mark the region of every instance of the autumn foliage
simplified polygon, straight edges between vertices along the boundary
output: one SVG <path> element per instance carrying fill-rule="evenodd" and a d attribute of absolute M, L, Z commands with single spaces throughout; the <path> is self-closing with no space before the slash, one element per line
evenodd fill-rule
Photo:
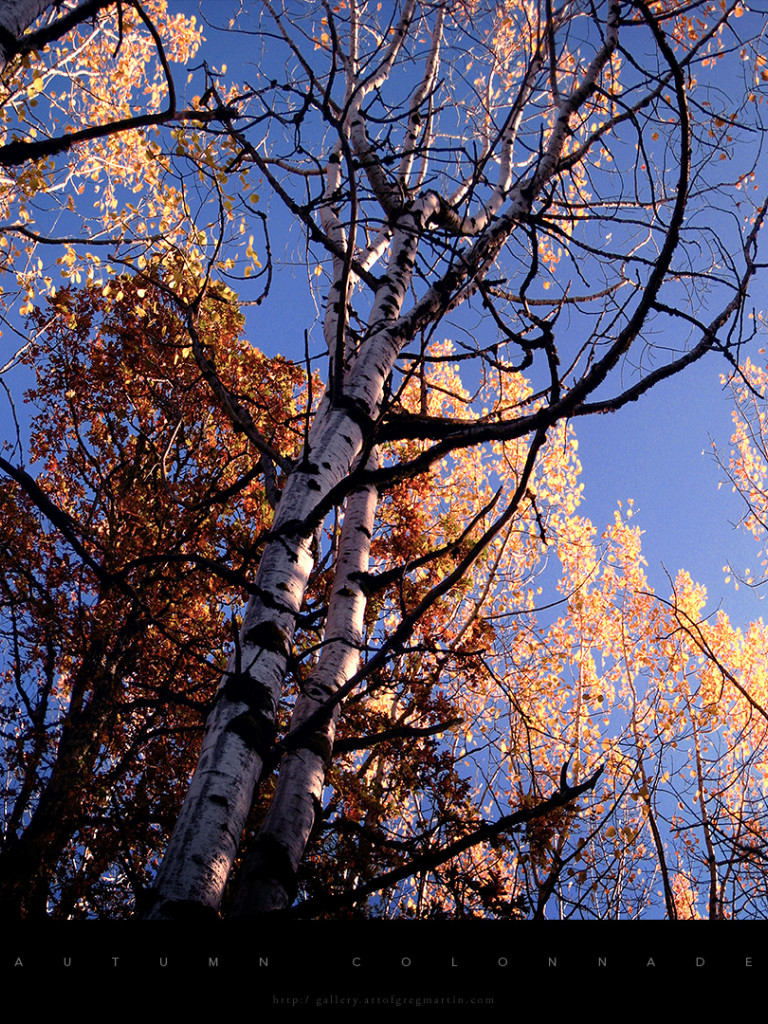
<path fill-rule="evenodd" d="M 77 864 L 72 876 L 62 880 L 61 904 L 69 912 L 96 884 L 109 859 L 126 857 L 125 870 L 137 881 L 154 855 L 158 823 L 172 821 L 198 732 L 247 582 L 247 574 L 271 511 L 254 474 L 245 440 L 236 434 L 228 417 L 212 404 L 174 307 L 160 291 L 131 279 L 120 279 L 109 289 L 61 289 L 37 316 L 43 332 L 25 356 L 38 380 L 26 397 L 35 413 L 31 423 L 30 454 L 43 469 L 36 477 L 3 484 L 4 603 L 13 659 L 4 676 L 7 713 L 16 733 L 8 748 L 10 776 L 24 781 L 20 791 L 12 787 L 14 828 L 35 812 L 20 844 L 19 896 L 30 909 L 44 896 L 36 892 L 37 861 Z M 201 317 L 208 327 L 200 340 L 215 359 L 222 379 L 237 389 L 248 379 L 249 401 L 267 438 L 289 451 L 298 444 L 297 407 L 305 384 L 301 371 L 285 360 L 267 361 L 241 339 L 242 319 L 231 302 L 210 296 Z M 97 899 L 100 914 L 117 913 L 126 893 L 109 889 Z M 56 498 L 46 520 L 33 507 L 38 488 Z M 87 852 L 97 835 L 99 856 Z M 187 766 L 168 774 L 171 762 Z M 41 813 L 50 800 L 51 820 Z M 119 835 L 132 834 L 127 847 Z"/>
<path fill-rule="evenodd" d="M 254 29 L 244 8 L 224 27 L 284 46 L 283 63 L 233 75 L 196 61 L 204 27 L 164 2 L 73 4 L 71 24 L 54 8 L 19 35 L 0 78 L 0 256 L 9 425 L 0 454 L 0 664 L 4 819 L 0 857 L 0 907 L 7 918 L 294 914 L 317 917 L 674 919 L 764 917 L 767 911 L 768 635 L 762 621 L 737 626 L 683 569 L 661 589 L 649 582 L 632 495 L 618 495 L 613 521 L 596 525 L 585 515 L 578 440 L 580 418 L 617 411 L 700 359 L 725 353 L 734 399 L 734 439 L 722 466 L 745 501 L 745 525 L 765 545 L 768 370 L 741 356 L 766 200 L 755 191 L 766 59 L 759 29 L 739 3 L 579 5 L 555 13 L 546 2 L 480 3 L 300 5 L 293 20 L 266 3 Z M 308 299 L 304 337 L 285 338 L 298 287 L 289 265 L 300 250 Z M 742 81 L 735 99 L 717 94 L 711 76 L 736 62 Z M 267 335 L 283 354 L 266 356 L 258 344 Z M 713 195 L 722 233 L 707 223 Z"/>

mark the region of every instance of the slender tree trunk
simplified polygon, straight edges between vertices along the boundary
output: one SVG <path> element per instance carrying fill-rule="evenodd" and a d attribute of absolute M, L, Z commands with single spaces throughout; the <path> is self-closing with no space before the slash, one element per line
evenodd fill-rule
<path fill-rule="evenodd" d="M 277 709 L 292 647 L 296 623 L 313 563 L 312 546 L 315 529 L 325 516 L 322 503 L 349 474 L 364 447 L 364 434 L 378 413 L 387 380 L 407 337 L 394 328 L 411 279 L 418 239 L 438 197 L 431 196 L 403 212 L 394 232 L 388 270 L 377 292 L 370 317 L 370 335 L 347 372 L 343 392 L 335 406 L 326 396 L 310 428 L 304 458 L 294 469 L 283 490 L 255 580 L 255 592 L 248 605 L 236 651 L 232 655 L 207 722 L 200 758 L 154 885 L 154 901 L 144 916 L 151 918 L 175 917 L 188 911 L 217 912 L 253 798 L 254 789 L 274 740 Z"/>
<path fill-rule="evenodd" d="M 223 678 L 208 719 L 200 759 L 155 883 L 156 900 L 147 917 L 177 916 L 188 905 L 217 910 L 252 801 L 255 785 L 274 740 L 277 709 L 309 574 L 313 566 L 312 543 L 318 516 L 317 502 L 345 477 L 362 447 L 362 430 L 344 411 L 332 410 L 320 414 L 311 431 L 306 458 L 295 468 L 284 489 L 255 580 L 255 592 L 248 604 L 238 644 Z"/>
<path fill-rule="evenodd" d="M 0 920 L 46 919 L 52 878 L 58 862 L 77 827 L 81 809 L 81 794 L 93 785 L 96 766 L 108 740 L 114 709 L 116 674 L 113 666 L 104 664 L 96 670 L 93 662 L 82 668 L 73 688 L 70 708 L 57 748 L 56 757 L 34 811 L 20 836 L 10 838 L 0 857 Z"/>
<path fill-rule="evenodd" d="M 95 16 L 101 10 L 111 5 L 116 0 L 82 0 L 72 8 L 64 9 L 63 0 L 0 0 L 0 73 L 4 70 L 10 59 L 17 53 L 24 34 L 39 18 L 48 12 L 63 11 L 53 24 L 42 31 L 34 33 L 34 40 L 37 45 L 59 38 L 74 26 Z"/>
<path fill-rule="evenodd" d="M 297 870 L 321 805 L 326 770 L 330 762 L 340 708 L 337 703 L 328 719 L 283 759 L 275 793 L 239 882 L 234 914 L 253 914 L 288 907 L 295 899 Z M 347 503 L 339 544 L 333 590 L 330 599 L 324 644 L 316 666 L 295 706 L 288 737 L 322 707 L 325 702 L 352 676 L 359 666 L 366 598 L 360 583 L 360 574 L 367 572 L 377 499 L 376 488 L 367 485 L 351 495 Z M 368 469 L 374 468 L 379 463 L 374 453 L 368 461 Z"/>

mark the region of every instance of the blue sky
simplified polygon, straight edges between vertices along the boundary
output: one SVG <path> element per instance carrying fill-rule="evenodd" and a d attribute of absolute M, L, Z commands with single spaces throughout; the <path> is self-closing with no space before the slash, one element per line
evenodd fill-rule
<path fill-rule="evenodd" d="M 709 611 L 721 604 L 736 624 L 765 616 L 760 590 L 725 582 L 724 565 L 731 564 L 735 570 L 756 569 L 758 548 L 755 539 L 735 527 L 744 511 L 742 499 L 734 493 L 725 477 L 712 455 L 713 440 L 726 460 L 730 449 L 732 403 L 729 390 L 723 388 L 718 375 L 729 370 L 721 356 L 713 355 L 701 364 L 687 369 L 682 376 L 661 384 L 643 399 L 607 417 L 579 421 L 576 426 L 585 488 L 584 511 L 598 527 L 609 520 L 618 500 L 635 499 L 635 523 L 644 530 L 643 547 L 652 586 L 665 597 L 670 592 L 665 569 L 673 579 L 680 568 L 707 587 Z"/>

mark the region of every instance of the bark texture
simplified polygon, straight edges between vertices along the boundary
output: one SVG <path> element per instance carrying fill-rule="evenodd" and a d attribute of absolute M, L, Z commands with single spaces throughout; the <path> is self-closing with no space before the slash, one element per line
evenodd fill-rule
<path fill-rule="evenodd" d="M 0 71 L 4 69 L 10 58 L 15 53 L 18 42 L 25 31 L 42 15 L 47 11 L 57 9 L 60 5 L 60 0 L 3 0 L 0 4 Z"/>

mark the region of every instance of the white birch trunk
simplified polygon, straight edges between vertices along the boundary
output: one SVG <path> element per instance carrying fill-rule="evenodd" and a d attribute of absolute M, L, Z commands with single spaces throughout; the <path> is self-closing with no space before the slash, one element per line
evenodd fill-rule
<path fill-rule="evenodd" d="M 295 467 L 282 493 L 270 539 L 266 544 L 255 581 L 255 593 L 248 605 L 238 647 L 222 680 L 206 729 L 201 756 L 154 884 L 154 902 L 144 915 L 149 918 L 173 917 L 193 907 L 217 911 L 265 759 L 272 747 L 277 709 L 295 629 L 313 562 L 311 550 L 318 504 L 348 475 L 363 446 L 363 433 L 379 406 L 384 386 L 404 341 L 389 330 L 398 315 L 410 278 L 417 231 L 395 232 L 393 253 L 407 253 L 408 259 L 390 260 L 392 275 L 380 289 L 372 314 L 379 328 L 365 344 L 348 375 L 345 408 L 331 408 L 325 400 L 310 429 L 305 459 Z"/>
<path fill-rule="evenodd" d="M 322 802 L 325 774 L 331 757 L 340 707 L 338 703 L 325 722 L 304 739 L 298 749 L 290 751 L 282 761 L 275 793 L 239 882 L 234 914 L 238 915 L 259 913 L 286 908 L 295 898 L 297 871 Z M 367 485 L 351 495 L 347 503 L 338 550 L 333 591 L 330 598 L 324 643 L 316 667 L 296 703 L 287 740 L 354 674 L 360 663 L 366 597 L 360 584 L 360 574 L 367 572 L 377 499 L 376 488 Z M 375 468 L 378 462 L 374 454 L 369 460 L 367 469 Z"/>
<path fill-rule="evenodd" d="M 265 759 L 272 745 L 277 707 L 299 614 L 312 565 L 311 542 L 318 522 L 316 507 L 348 475 L 362 449 L 364 434 L 379 409 L 385 385 L 405 340 L 395 327 L 411 277 L 417 244 L 423 225 L 438 198 L 431 194 L 402 215 L 402 223 L 395 227 L 387 274 L 379 287 L 371 315 L 371 337 L 362 345 L 345 380 L 343 406 L 333 408 L 325 398 L 310 429 L 305 456 L 293 471 L 281 495 L 271 536 L 266 545 L 255 580 L 255 593 L 248 605 L 238 648 L 223 678 L 206 729 L 201 756 L 154 885 L 154 902 L 144 916 L 151 918 L 173 917 L 192 907 L 217 911 Z"/>
<path fill-rule="evenodd" d="M 229 663 L 208 718 L 200 758 L 154 885 L 154 903 L 145 916 L 152 918 L 176 916 L 187 906 L 217 911 L 252 800 L 255 785 L 274 740 L 276 713 L 293 641 L 296 617 L 300 611 L 313 561 L 311 547 L 315 524 L 313 514 L 317 501 L 346 476 L 363 443 L 360 428 L 341 411 L 332 411 L 318 417 L 310 434 L 309 452 L 322 453 L 320 463 L 306 459 L 296 467 L 285 487 L 255 581 L 255 593 L 247 606 L 238 646 Z"/>

